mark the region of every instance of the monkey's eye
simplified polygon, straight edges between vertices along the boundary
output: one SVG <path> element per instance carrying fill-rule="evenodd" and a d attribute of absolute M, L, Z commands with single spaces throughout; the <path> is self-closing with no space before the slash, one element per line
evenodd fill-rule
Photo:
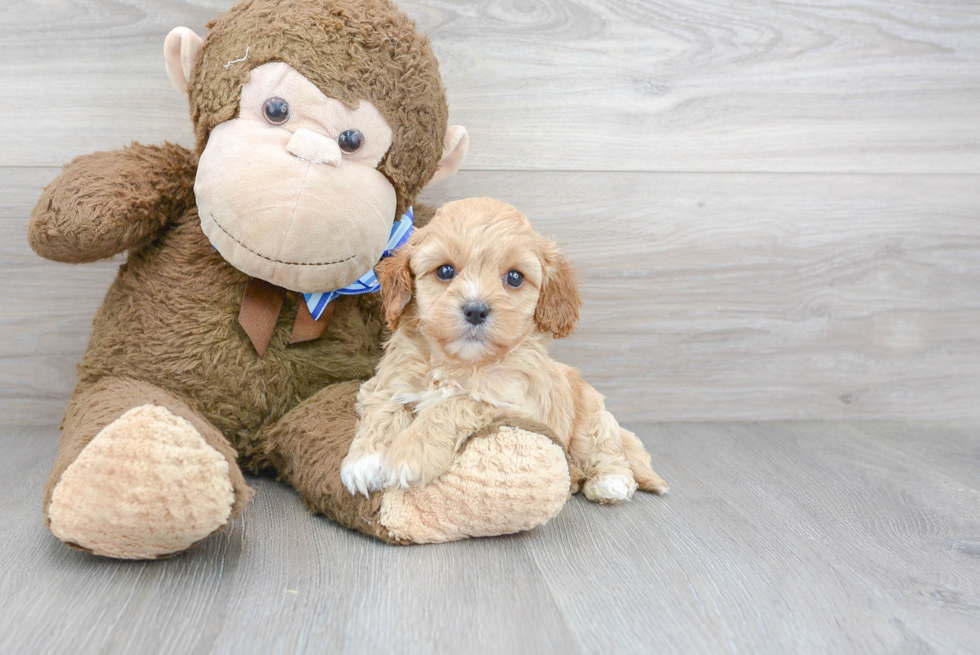
<path fill-rule="evenodd" d="M 524 275 L 518 271 L 514 270 L 510 270 L 505 277 L 505 281 L 507 285 L 513 288 L 519 288 L 523 285 L 524 281 Z"/>
<path fill-rule="evenodd" d="M 446 281 L 452 280 L 455 276 L 456 272 L 454 267 L 449 264 L 444 264 L 435 270 L 436 276 L 439 280 Z"/>
<path fill-rule="evenodd" d="M 338 145 L 342 151 L 349 154 L 355 152 L 360 149 L 363 143 L 363 136 L 361 132 L 357 130 L 345 130 L 338 138 Z"/>
<path fill-rule="evenodd" d="M 279 97 L 271 97 L 264 102 L 263 109 L 263 115 L 268 122 L 274 125 L 281 125 L 288 121 L 290 114 L 289 105 L 285 100 Z"/>

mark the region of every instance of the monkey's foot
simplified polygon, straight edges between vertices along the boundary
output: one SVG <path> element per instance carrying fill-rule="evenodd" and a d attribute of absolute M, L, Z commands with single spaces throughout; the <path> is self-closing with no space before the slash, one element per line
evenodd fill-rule
<path fill-rule="evenodd" d="M 235 500 L 228 459 L 207 443 L 190 422 L 157 405 L 147 404 L 130 410 L 101 430 L 66 470 L 54 490 L 48 512 L 51 531 L 66 544 L 104 556 L 127 559 L 153 559 L 181 552 L 224 526 L 229 520 Z"/>
<path fill-rule="evenodd" d="M 552 439 L 537 432 L 504 425 L 471 437 L 445 473 L 426 485 L 407 489 L 393 488 L 386 490 L 382 496 L 378 518 L 391 540 L 419 543 L 438 543 L 470 537 L 508 534 L 531 529 L 545 523 L 558 513 L 570 496 L 570 472 L 564 452 Z"/>

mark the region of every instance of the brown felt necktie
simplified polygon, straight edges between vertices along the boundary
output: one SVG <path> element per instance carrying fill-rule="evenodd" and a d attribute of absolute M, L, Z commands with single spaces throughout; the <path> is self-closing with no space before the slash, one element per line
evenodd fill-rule
<path fill-rule="evenodd" d="M 258 278 L 249 278 L 246 287 L 238 319 L 259 355 L 263 357 L 274 332 L 287 290 Z M 318 321 L 313 318 L 305 302 L 301 299 L 293 326 L 290 344 L 314 340 L 323 335 L 330 321 L 334 308 L 334 303 L 330 303 L 325 309 Z"/>

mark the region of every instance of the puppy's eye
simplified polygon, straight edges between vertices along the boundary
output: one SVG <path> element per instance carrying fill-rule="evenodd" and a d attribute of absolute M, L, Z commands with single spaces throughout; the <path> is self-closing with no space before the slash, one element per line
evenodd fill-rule
<path fill-rule="evenodd" d="M 271 97 L 264 102 L 263 109 L 263 115 L 268 122 L 274 125 L 282 125 L 288 121 L 290 114 L 289 105 L 285 100 L 279 97 Z"/>
<path fill-rule="evenodd" d="M 454 278 L 456 273 L 455 268 L 451 265 L 448 264 L 438 267 L 435 272 L 438 279 L 444 281 L 448 281 Z"/>
<path fill-rule="evenodd" d="M 524 275 L 518 271 L 514 270 L 510 270 L 505 277 L 505 281 L 507 285 L 513 288 L 519 288 L 523 285 L 524 281 Z"/>
<path fill-rule="evenodd" d="M 363 141 L 363 136 L 361 132 L 357 130 L 345 130 L 338 138 L 338 145 L 343 152 L 350 154 L 355 152 L 361 148 Z"/>

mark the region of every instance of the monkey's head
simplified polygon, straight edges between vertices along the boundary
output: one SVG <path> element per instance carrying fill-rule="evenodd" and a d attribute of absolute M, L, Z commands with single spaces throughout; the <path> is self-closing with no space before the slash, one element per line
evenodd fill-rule
<path fill-rule="evenodd" d="M 247 274 L 292 290 L 311 293 L 338 289 L 355 281 L 378 263 L 394 220 L 407 210 L 423 187 L 452 175 L 461 165 L 469 141 L 464 127 L 447 125 L 448 109 L 436 61 L 427 38 L 415 31 L 415 24 L 387 0 L 244 0 L 208 25 L 210 32 L 204 40 L 185 27 L 170 32 L 165 43 L 166 68 L 176 88 L 188 94 L 200 159 L 195 188 L 202 229 L 226 261 Z"/>

